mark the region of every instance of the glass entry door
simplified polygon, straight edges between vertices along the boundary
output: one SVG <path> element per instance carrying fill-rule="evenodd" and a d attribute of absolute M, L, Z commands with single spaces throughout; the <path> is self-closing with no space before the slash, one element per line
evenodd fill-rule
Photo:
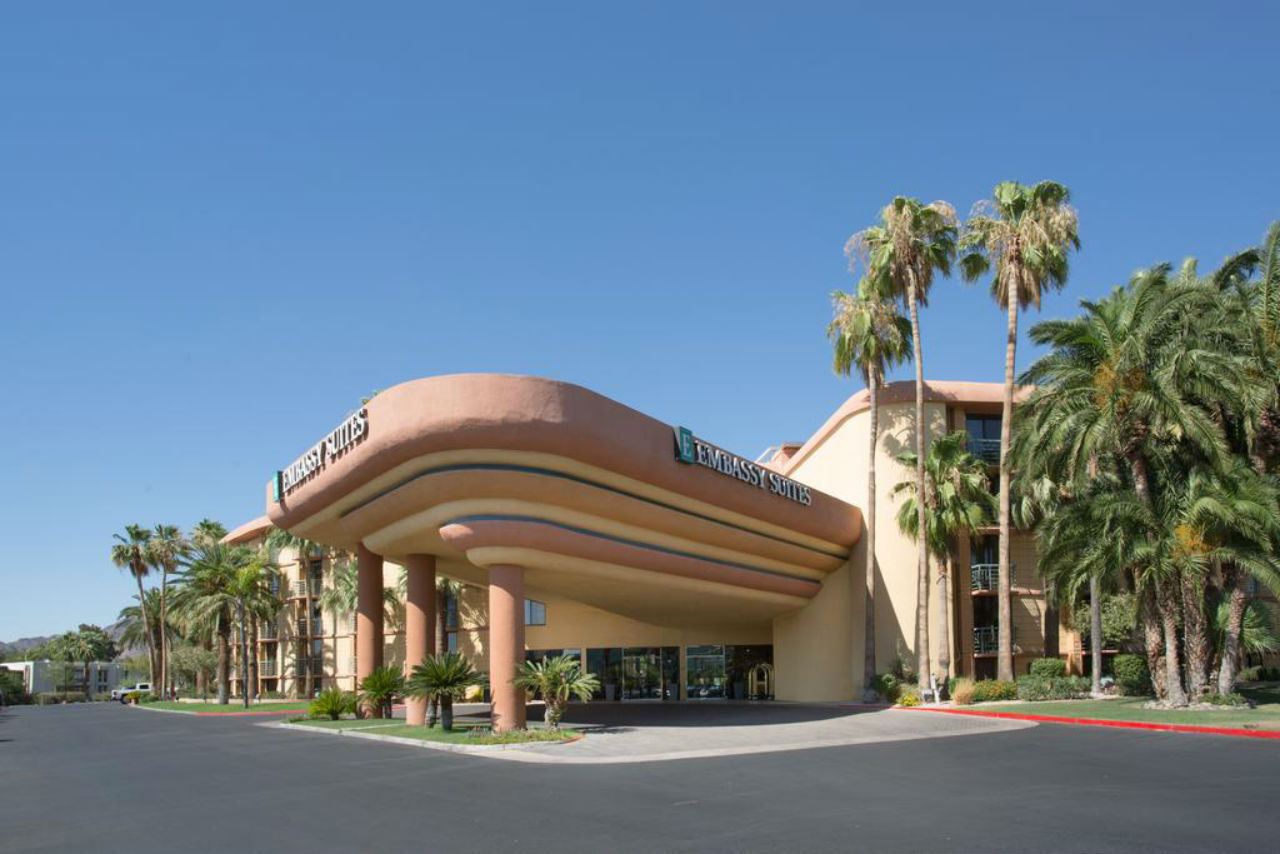
<path fill-rule="evenodd" d="M 659 648 L 628 648 L 623 650 L 623 700 L 662 700 L 662 662 Z"/>

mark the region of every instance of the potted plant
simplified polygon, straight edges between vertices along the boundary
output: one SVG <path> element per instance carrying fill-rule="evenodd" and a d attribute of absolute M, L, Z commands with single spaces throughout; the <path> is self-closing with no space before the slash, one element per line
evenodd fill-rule
<path fill-rule="evenodd" d="M 584 701 L 589 700 L 599 685 L 596 675 L 582 672 L 577 658 L 572 656 L 559 656 L 521 664 L 512 683 L 515 687 L 526 690 L 543 700 L 545 705 L 544 720 L 549 729 L 558 729 L 566 706 L 571 698 L 575 696 Z"/>
<path fill-rule="evenodd" d="M 441 654 L 428 656 L 425 660 L 414 668 L 407 682 L 407 695 L 416 698 L 434 698 L 437 703 L 442 731 L 451 731 L 453 727 L 453 701 L 463 697 L 470 686 L 480 681 L 480 675 L 463 656 L 454 651 Z M 428 720 L 426 725 L 431 726 L 435 722 Z"/>

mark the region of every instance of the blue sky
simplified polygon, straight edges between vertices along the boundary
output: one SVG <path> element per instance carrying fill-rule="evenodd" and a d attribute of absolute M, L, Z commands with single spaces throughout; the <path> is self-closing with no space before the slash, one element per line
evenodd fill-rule
<path fill-rule="evenodd" d="M 1280 213 L 1274 7 L 1258 4 L 712 4 L 307 4 L 15 4 L 0 12 L 0 360 L 5 376 L 0 640 L 113 620 L 132 586 L 107 560 L 111 536 L 128 522 L 189 524 L 207 515 L 232 526 L 261 513 L 265 479 L 329 429 L 369 391 L 423 375 L 475 370 L 538 374 L 578 382 L 752 457 L 770 443 L 807 437 L 858 384 L 832 376 L 824 331 L 832 288 L 851 286 L 841 247 L 895 193 L 950 200 L 963 214 L 999 180 L 1057 179 L 1072 187 L 1084 244 L 1066 292 L 1047 301 L 1041 316 L 1061 316 L 1149 263 L 1196 254 L 1207 265 L 1256 240 Z M 922 319 L 927 377 L 1000 380 L 1003 320 L 983 287 L 941 280 Z"/>

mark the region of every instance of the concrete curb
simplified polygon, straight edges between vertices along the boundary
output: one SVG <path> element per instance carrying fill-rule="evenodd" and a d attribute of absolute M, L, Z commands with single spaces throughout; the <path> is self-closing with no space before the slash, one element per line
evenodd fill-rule
<path fill-rule="evenodd" d="M 1186 724 L 1178 724 L 1081 718 L 1001 712 L 986 712 L 977 710 L 922 706 L 902 709 L 906 711 L 919 711 L 968 716 L 1027 721 L 1038 723 L 1051 723 L 1195 734 L 1280 740 L 1280 730 L 1256 730 L 1228 727 L 1215 727 Z"/>
<path fill-rule="evenodd" d="M 240 711 L 230 712 L 192 711 L 173 709 L 153 708 L 146 704 L 138 704 L 132 707 L 152 712 L 176 714 L 191 716 L 222 717 L 276 716 L 290 714 L 294 715 L 307 713 L 307 708 L 295 709 L 283 709 L 276 711 Z"/>
<path fill-rule="evenodd" d="M 580 735 L 557 742 L 541 742 L 483 745 L 455 744 L 371 733 L 365 730 L 339 730 L 308 726 L 284 722 L 261 724 L 268 727 L 335 736 L 352 737 L 441 751 L 499 758 L 495 753 L 526 748 L 532 744 L 545 745 L 560 745 L 571 744 L 582 740 L 584 736 Z"/>

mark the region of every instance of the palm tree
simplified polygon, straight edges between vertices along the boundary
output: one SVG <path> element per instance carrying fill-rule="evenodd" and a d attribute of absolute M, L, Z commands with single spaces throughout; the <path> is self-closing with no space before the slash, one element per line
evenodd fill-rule
<path fill-rule="evenodd" d="M 1010 496 L 1011 465 L 1008 457 L 1011 438 L 1018 317 L 1019 309 L 1033 304 L 1038 310 L 1043 292 L 1065 287 L 1068 271 L 1067 251 L 1079 248 L 1077 213 L 1070 207 L 1067 187 L 1049 180 L 1029 186 L 1004 181 L 995 187 L 992 199 L 978 203 L 965 225 L 961 243 L 961 270 L 966 280 L 973 281 L 994 267 L 995 273 L 991 288 L 994 299 L 1007 312 L 1007 328 L 1000 454 L 999 508 L 999 617 L 998 679 L 1013 679 L 1012 626 L 1010 566 L 1011 559 Z"/>
<path fill-rule="evenodd" d="M 227 704 L 229 700 L 230 640 L 233 617 L 239 604 L 238 574 L 253 561 L 253 552 L 246 547 L 215 544 L 200 547 L 186 559 L 175 586 L 174 613 L 188 625 L 193 633 L 216 638 L 218 658 L 217 672 L 219 704 Z"/>
<path fill-rule="evenodd" d="M 900 507 L 897 519 L 900 530 L 914 540 L 926 542 L 928 550 L 939 560 L 939 596 L 938 685 L 945 685 L 950 674 L 951 657 L 947 582 L 952 573 L 952 543 L 961 532 L 972 536 L 995 515 L 996 502 L 988 490 L 986 465 L 967 451 L 968 435 L 964 432 L 955 432 L 932 440 L 924 465 L 926 475 L 922 501 L 915 480 L 902 481 L 894 486 L 893 495 L 902 493 L 908 496 Z M 918 461 L 913 452 L 905 452 L 896 458 L 904 467 L 915 468 Z M 919 518 L 925 518 L 924 537 L 920 536 Z"/>
<path fill-rule="evenodd" d="M 159 608 L 160 592 L 157 588 L 150 588 L 145 591 L 145 606 L 137 604 L 136 594 L 134 598 L 135 604 L 127 606 L 119 611 L 117 619 L 119 623 L 119 645 L 126 650 L 146 647 L 149 637 L 152 644 L 159 645 L 162 635 L 167 643 L 171 644 L 179 638 L 179 634 L 171 616 L 162 633 L 159 621 L 160 606 Z M 145 609 L 146 615 L 144 619 L 143 613 Z"/>
<path fill-rule="evenodd" d="M 392 714 L 392 706 L 396 698 L 403 696 L 405 689 L 405 679 L 401 669 L 392 665 L 383 665 L 372 670 L 360 683 L 359 704 L 371 718 L 390 718 Z"/>
<path fill-rule="evenodd" d="M 180 559 L 190 550 L 191 544 L 183 537 L 179 528 L 173 525 L 159 524 L 152 530 L 152 536 L 146 547 L 146 553 L 149 564 L 161 574 L 160 610 L 160 625 L 167 625 L 166 601 L 167 597 L 167 580 L 170 574 L 176 572 Z M 160 640 L 160 695 L 169 696 L 171 689 L 169 677 L 168 656 L 169 648 L 163 633 Z"/>
<path fill-rule="evenodd" d="M 256 696 L 257 682 L 256 628 L 259 620 L 274 618 L 278 613 L 281 605 L 279 597 L 273 590 L 273 581 L 278 578 L 278 571 L 272 562 L 269 549 L 264 548 L 254 552 L 238 570 L 234 582 L 234 593 L 237 598 L 237 608 L 240 626 L 241 646 L 241 679 L 242 695 L 245 707 Z"/>
<path fill-rule="evenodd" d="M 413 669 L 407 683 L 407 692 L 410 697 L 436 699 L 440 712 L 440 722 L 442 730 L 451 732 L 453 723 L 452 702 L 464 696 L 467 689 L 480 681 L 482 677 L 463 656 L 455 652 L 448 652 L 428 657 Z M 429 720 L 427 726 L 433 725 Z"/>
<path fill-rule="evenodd" d="M 1168 264 L 1137 274 L 1127 287 L 1098 302 L 1083 301 L 1084 314 L 1071 320 L 1041 322 L 1031 329 L 1031 341 L 1053 348 L 1022 376 L 1019 382 L 1038 386 L 1020 410 L 1019 419 L 1027 421 L 1028 454 L 1056 459 L 1065 485 L 1077 489 L 1088 483 L 1090 466 L 1099 464 L 1104 470 L 1121 469 L 1128 485 L 1147 506 L 1147 518 L 1154 524 L 1159 514 L 1152 486 L 1169 487 L 1177 480 L 1162 474 L 1174 458 L 1191 458 L 1220 469 L 1227 457 L 1223 428 L 1212 414 L 1240 393 L 1244 382 L 1236 359 L 1216 348 L 1216 343 L 1231 336 L 1204 289 L 1170 284 Z M 1147 581 L 1142 598 L 1148 662 L 1159 693 L 1173 704 L 1183 703 L 1177 630 L 1180 618 L 1181 578 L 1148 566 L 1139 573 Z M 1157 542 L 1161 533 L 1153 528 L 1147 540 Z M 1161 640 L 1164 652 L 1163 675 L 1160 660 Z M 1196 318 L 1194 331 L 1187 319 Z"/>
<path fill-rule="evenodd" d="M 864 596 L 864 631 L 863 702 L 875 701 L 876 654 L 875 603 L 876 569 L 876 461 L 879 431 L 878 392 L 888 368 L 905 360 L 910 350 L 911 330 L 909 321 L 898 313 L 896 305 L 878 294 L 868 278 L 863 278 L 856 297 L 840 291 L 833 292 L 834 316 L 827 329 L 828 337 L 834 341 L 833 368 L 837 375 L 847 376 L 857 367 L 869 392 L 869 447 L 867 468 L 868 494 L 866 509 L 866 562 Z"/>
<path fill-rule="evenodd" d="M 125 535 L 115 534 L 114 538 L 117 542 L 111 547 L 111 559 L 114 565 L 120 568 L 129 570 L 137 583 L 139 607 L 142 611 L 143 625 L 151 625 L 146 613 L 146 599 L 143 587 L 143 578 L 151 571 L 147 558 L 147 548 L 151 533 L 140 525 L 127 525 L 125 531 Z M 156 651 L 149 633 L 144 634 L 148 656 L 149 680 L 155 685 Z"/>
<path fill-rule="evenodd" d="M 295 562 L 298 569 L 299 580 L 306 584 L 309 558 L 319 556 L 323 564 L 324 558 L 329 555 L 328 547 L 320 543 L 301 537 L 283 529 L 273 529 L 265 540 L 268 548 L 277 552 L 286 549 L 292 549 L 295 554 Z M 314 695 L 314 671 L 310 659 L 309 648 L 304 656 L 307 661 L 304 678 L 304 692 L 308 698 Z M 298 690 L 296 673 L 290 693 L 295 694 Z M 312 615 L 308 612 L 305 617 L 309 624 Z"/>
<path fill-rule="evenodd" d="M 217 544 L 227 535 L 228 531 L 221 523 L 204 517 L 193 527 L 190 539 L 194 546 L 201 548 Z"/>
<path fill-rule="evenodd" d="M 957 230 L 954 209 L 946 202 L 938 201 L 925 205 L 917 199 L 897 196 L 880 213 L 880 223 L 854 234 L 846 244 L 846 254 L 851 258 L 851 266 L 860 263 L 877 283 L 877 290 L 905 300 L 909 312 L 915 376 L 916 483 L 923 493 L 926 434 L 923 399 L 923 364 L 918 309 L 926 303 L 935 272 L 948 276 L 955 256 Z M 927 608 L 929 591 L 927 549 L 922 539 L 918 544 L 917 577 L 916 651 L 919 686 L 922 691 L 928 688 L 929 665 Z M 924 529 L 923 506 L 917 524 Z"/>
<path fill-rule="evenodd" d="M 514 686 L 541 698 L 544 702 L 544 720 L 548 729 L 558 729 L 569 700 L 575 697 L 584 702 L 589 701 L 599 686 L 598 678 L 593 674 L 581 672 L 579 658 L 570 656 L 559 656 L 524 662 L 518 667 L 516 678 L 511 682 Z"/>

